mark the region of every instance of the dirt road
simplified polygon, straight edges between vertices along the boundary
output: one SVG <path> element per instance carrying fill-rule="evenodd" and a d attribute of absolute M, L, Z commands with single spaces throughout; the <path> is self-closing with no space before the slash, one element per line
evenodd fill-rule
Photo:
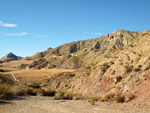
<path fill-rule="evenodd" d="M 145 107 L 143 108 L 135 106 L 128 106 L 128 104 L 127 103 L 123 104 L 111 103 L 106 102 L 108 103 L 101 102 L 103 103 L 98 103 L 98 105 L 94 106 L 89 103 L 89 102 L 81 100 L 54 100 L 50 97 L 34 96 L 30 96 L 26 97 L 17 97 L 12 99 L 8 99 L 8 100 L 4 102 L 0 102 L 0 113 L 150 113 L 150 107 Z"/>

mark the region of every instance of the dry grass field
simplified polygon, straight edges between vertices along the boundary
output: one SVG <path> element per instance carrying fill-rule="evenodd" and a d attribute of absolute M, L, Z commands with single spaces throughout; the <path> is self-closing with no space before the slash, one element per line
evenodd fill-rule
<path fill-rule="evenodd" d="M 19 83 L 35 82 L 42 82 L 49 79 L 50 76 L 50 78 L 56 75 L 57 74 L 65 72 L 74 72 L 74 70 L 60 69 L 43 69 L 39 70 L 31 69 L 26 69 L 24 70 L 20 70 L 5 72 L 1 72 L 0 74 L 4 75 L 2 76 L 9 75 L 13 80 L 12 74 L 17 78 L 15 79 L 19 80 Z"/>

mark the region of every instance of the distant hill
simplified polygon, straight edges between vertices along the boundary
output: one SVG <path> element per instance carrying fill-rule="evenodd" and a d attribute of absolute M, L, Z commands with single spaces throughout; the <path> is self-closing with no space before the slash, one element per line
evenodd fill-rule
<path fill-rule="evenodd" d="M 23 58 L 19 56 L 17 56 L 11 52 L 9 53 L 5 56 L 0 59 L 1 62 L 6 62 L 14 60 L 19 60 Z"/>

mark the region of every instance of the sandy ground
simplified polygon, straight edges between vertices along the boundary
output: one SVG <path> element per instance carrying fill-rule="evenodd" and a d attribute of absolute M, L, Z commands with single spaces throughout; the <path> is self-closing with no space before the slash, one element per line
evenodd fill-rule
<path fill-rule="evenodd" d="M 123 104 L 113 103 L 104 102 L 98 103 L 94 106 L 85 100 L 54 100 L 50 97 L 35 96 L 29 96 L 25 97 L 17 97 L 12 99 L 8 99 L 8 100 L 4 102 L 0 102 L 0 113 L 150 113 L 150 108 L 149 106 L 145 107 L 141 107 L 136 105 L 130 105 L 129 107 L 128 103 Z"/>

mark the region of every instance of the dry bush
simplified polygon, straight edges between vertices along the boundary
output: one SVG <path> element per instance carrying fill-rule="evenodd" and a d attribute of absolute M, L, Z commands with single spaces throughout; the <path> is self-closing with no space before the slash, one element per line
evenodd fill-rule
<path fill-rule="evenodd" d="M 11 90 L 11 91 L 14 97 L 15 96 L 22 96 L 26 95 L 26 90 L 25 89 L 20 87 L 21 86 L 14 86 Z"/>
<path fill-rule="evenodd" d="M 37 83 L 33 83 L 29 85 L 28 86 L 28 87 L 35 88 L 40 88 L 40 85 Z"/>
<path fill-rule="evenodd" d="M 99 100 L 102 101 L 114 101 L 115 100 L 114 97 L 115 99 L 115 94 L 113 92 L 112 94 L 108 94 L 104 96 Z"/>
<path fill-rule="evenodd" d="M 51 88 L 43 88 L 42 91 L 42 95 L 45 96 L 55 96 L 56 92 L 56 90 Z"/>
<path fill-rule="evenodd" d="M 120 82 L 122 80 L 122 76 L 117 76 L 116 79 L 116 83 Z"/>
<path fill-rule="evenodd" d="M 15 83 L 14 82 L 10 76 L 11 75 L 6 75 L 0 74 L 0 82 L 1 84 L 5 84 L 6 83 L 11 85 Z"/>
<path fill-rule="evenodd" d="M 57 100 L 61 99 L 70 100 L 80 100 L 85 98 L 80 94 L 71 92 L 67 92 L 62 90 L 63 91 L 60 91 L 56 93 L 54 98 Z"/>
<path fill-rule="evenodd" d="M 121 93 L 120 93 L 116 95 L 115 100 L 116 102 L 121 103 L 125 101 L 125 95 Z"/>
<path fill-rule="evenodd" d="M 141 70 L 141 67 L 138 67 L 133 70 L 136 72 L 137 72 Z"/>
<path fill-rule="evenodd" d="M 63 91 L 60 91 L 56 93 L 54 98 L 57 100 L 64 99 L 64 94 L 67 92 Z"/>
<path fill-rule="evenodd" d="M 29 95 L 36 96 L 37 95 L 36 91 L 32 88 L 28 88 L 27 93 Z"/>
<path fill-rule="evenodd" d="M 135 95 L 133 93 L 129 93 L 127 96 L 127 97 L 129 100 L 129 101 L 135 98 Z"/>
<path fill-rule="evenodd" d="M 72 100 L 74 95 L 72 92 L 66 92 L 64 95 L 64 99 L 68 100 Z"/>
<path fill-rule="evenodd" d="M 111 67 L 107 64 L 109 63 L 103 63 L 105 64 L 101 65 L 101 69 L 103 72 L 104 73 Z"/>
<path fill-rule="evenodd" d="M 94 96 L 89 98 L 91 99 L 89 100 L 92 105 L 95 105 L 95 102 L 99 100 L 99 97 Z"/>
<path fill-rule="evenodd" d="M 4 83 L 6 84 L 0 84 L 0 99 L 4 98 L 8 96 L 11 96 L 12 95 L 10 89 L 11 89 L 11 85 Z"/>
<path fill-rule="evenodd" d="M 84 98 L 82 95 L 82 94 L 75 93 L 73 96 L 73 100 L 83 100 Z"/>

